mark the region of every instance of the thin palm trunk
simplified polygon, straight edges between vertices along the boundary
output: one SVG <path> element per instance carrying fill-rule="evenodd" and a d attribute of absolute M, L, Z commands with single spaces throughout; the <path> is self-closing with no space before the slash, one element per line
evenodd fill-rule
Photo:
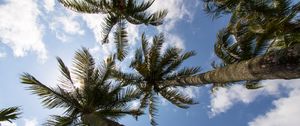
<path fill-rule="evenodd" d="M 98 116 L 92 113 L 93 114 L 86 114 L 82 116 L 82 120 L 84 124 L 86 124 L 90 126 L 125 126 L 116 122 L 105 118 L 101 118 Z"/>
<path fill-rule="evenodd" d="M 182 85 L 186 84 L 187 85 L 201 86 L 201 85 L 213 83 L 223 83 L 243 81 L 263 80 L 272 79 L 293 79 L 300 78 L 300 44 L 295 44 L 294 46 L 278 51 L 267 54 L 263 56 L 259 56 L 248 60 L 233 64 L 228 66 L 203 73 L 193 76 L 178 79 L 165 82 L 166 84 L 171 86 Z"/>

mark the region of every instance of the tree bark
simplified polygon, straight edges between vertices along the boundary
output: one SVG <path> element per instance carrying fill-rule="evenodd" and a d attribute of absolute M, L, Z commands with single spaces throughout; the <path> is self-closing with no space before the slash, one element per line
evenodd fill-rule
<path fill-rule="evenodd" d="M 89 126 L 125 126 L 121 124 L 120 124 L 117 122 L 104 118 L 102 118 L 92 113 L 90 114 L 86 114 L 82 116 L 82 119 L 83 123 Z"/>
<path fill-rule="evenodd" d="M 187 85 L 188 86 L 199 86 L 212 83 L 223 83 L 243 81 L 265 80 L 270 79 L 293 79 L 300 78 L 300 44 L 295 44 L 294 46 L 274 52 L 261 56 L 256 57 L 249 60 L 243 61 L 221 68 L 210 71 L 196 75 L 188 77 L 182 78 L 178 78 L 177 80 L 173 80 L 162 82 L 165 84 L 171 86 Z"/>

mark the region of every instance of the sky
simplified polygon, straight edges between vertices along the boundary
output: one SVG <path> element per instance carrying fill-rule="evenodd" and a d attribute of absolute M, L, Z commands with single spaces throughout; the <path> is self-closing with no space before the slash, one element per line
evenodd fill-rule
<path fill-rule="evenodd" d="M 30 91 L 26 90 L 26 86 L 21 84 L 19 78 L 22 73 L 27 72 L 32 74 L 42 82 L 50 86 L 55 86 L 59 76 L 59 72 L 56 60 L 56 56 L 60 56 L 68 66 L 71 66 L 74 52 L 82 47 L 88 48 L 99 64 L 107 56 L 115 51 L 115 45 L 112 43 L 102 45 L 100 42 L 102 38 L 101 33 L 101 26 L 105 15 L 99 14 L 84 14 L 71 11 L 65 8 L 55 0 L 0 0 L 0 108 L 15 106 L 20 106 L 22 110 L 22 117 L 12 122 L 0 122 L 1 126 L 39 126 L 46 121 L 50 114 L 61 114 L 61 110 L 57 109 L 45 109 L 41 104 L 39 97 L 32 95 Z M 256 90 L 247 90 L 242 86 L 237 84 L 227 88 L 223 88 L 214 93 L 210 93 L 210 86 L 202 87 L 190 87 L 184 90 L 200 104 L 193 105 L 188 109 L 181 109 L 162 99 L 160 101 L 159 111 L 157 121 L 161 126 L 201 126 L 293 126 L 297 126 L 300 122 L 299 118 L 300 114 L 300 80 L 267 80 L 262 82 L 263 88 Z M 211 70 L 210 63 L 218 58 L 213 54 L 213 47 L 217 32 L 227 24 L 228 20 L 227 16 L 222 17 L 214 20 L 204 12 L 201 0 L 156 0 L 148 12 L 152 12 L 166 8 L 169 12 L 165 19 L 164 24 L 158 27 L 140 25 L 138 26 L 128 24 L 127 28 L 129 35 L 130 51 L 128 57 L 121 63 L 119 63 L 120 68 L 124 70 L 130 70 L 127 66 L 133 56 L 134 49 L 140 46 L 140 37 L 144 31 L 149 39 L 154 35 L 158 33 L 163 33 L 166 37 L 167 46 L 175 46 L 183 49 L 186 51 L 195 50 L 198 54 L 186 61 L 182 66 L 201 66 L 203 72 Z M 119 120 L 120 123 L 129 126 L 149 126 L 150 122 L 147 115 L 142 115 L 137 122 L 132 116 L 126 116 Z"/>

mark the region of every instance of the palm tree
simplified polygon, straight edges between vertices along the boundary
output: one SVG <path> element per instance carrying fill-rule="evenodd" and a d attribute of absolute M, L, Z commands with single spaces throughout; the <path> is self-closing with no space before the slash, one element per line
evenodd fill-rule
<path fill-rule="evenodd" d="M 267 54 L 262 56 L 258 56 L 254 58 L 236 63 L 220 68 L 209 71 L 192 76 L 179 78 L 173 80 L 165 81 L 163 82 L 167 85 L 174 86 L 180 85 L 193 86 L 201 86 L 206 84 L 217 83 L 226 83 L 244 81 L 252 81 L 272 79 L 293 79 L 300 78 L 300 44 L 295 44 L 295 45 L 284 49 Z"/>
<path fill-rule="evenodd" d="M 183 83 L 187 85 L 201 85 L 213 83 L 214 84 L 223 84 L 242 81 L 250 82 L 249 88 L 257 88 L 256 84 L 259 80 L 274 79 L 291 79 L 300 78 L 299 63 L 299 49 L 300 21 L 298 16 L 300 9 L 300 2 L 293 4 L 287 0 L 264 1 L 248 0 L 250 1 L 238 0 L 204 0 L 206 3 L 206 8 L 207 12 L 217 16 L 228 13 L 232 14 L 228 26 L 220 31 L 215 46 L 215 53 L 221 60 L 221 64 L 217 65 L 214 70 L 199 74 L 194 76 L 181 78 L 172 81 L 168 81 L 168 85 L 182 85 Z"/>
<path fill-rule="evenodd" d="M 76 52 L 73 62 L 74 64 L 71 72 L 60 58 L 57 58 L 59 65 L 60 71 L 62 75 L 59 82 L 58 86 L 54 88 L 53 87 L 49 87 L 39 81 L 35 77 L 25 72 L 21 77 L 21 82 L 24 84 L 29 85 L 28 89 L 32 91 L 32 93 L 41 97 L 43 105 L 47 108 L 51 109 L 56 108 L 62 108 L 64 111 L 64 115 L 53 115 L 51 119 L 46 122 L 45 125 L 54 126 L 61 126 L 78 125 L 83 124 L 93 126 L 122 126 L 115 121 L 120 117 L 127 115 L 138 116 L 142 114 L 142 112 L 138 110 L 132 109 L 128 102 L 137 98 L 139 92 L 134 91 L 132 88 L 124 88 L 116 82 L 114 83 L 110 81 L 111 71 L 114 65 L 113 58 L 108 58 L 99 68 L 95 66 L 95 61 L 86 48 L 84 48 Z"/>
<path fill-rule="evenodd" d="M 137 25 L 141 24 L 157 26 L 163 23 L 163 18 L 166 16 L 167 12 L 166 10 L 156 12 L 151 14 L 145 11 L 154 3 L 155 0 L 150 0 L 146 2 L 142 2 L 134 0 L 58 0 L 66 7 L 78 12 L 85 13 L 96 13 L 107 14 L 103 27 L 103 39 L 102 43 L 108 43 L 108 37 L 114 26 L 117 25 L 117 27 L 114 33 L 114 41 L 117 46 L 117 58 L 122 61 L 128 52 L 124 49 L 127 45 L 128 39 L 127 41 L 126 23 L 128 22 Z"/>
<path fill-rule="evenodd" d="M 222 63 L 217 68 L 215 64 L 214 67 L 215 69 L 226 66 L 246 60 L 259 56 L 267 54 L 274 51 L 292 46 L 295 44 L 300 42 L 300 30 L 299 32 L 300 24 L 299 19 L 296 14 L 299 14 L 300 5 L 300 1 L 296 4 L 291 4 L 291 1 L 287 0 L 263 1 L 250 0 L 246 2 L 247 1 L 241 0 L 229 0 L 219 1 L 205 0 L 206 10 L 208 13 L 212 14 L 217 17 L 225 13 L 231 13 L 231 19 L 227 27 L 221 30 L 220 30 L 215 47 L 215 54 L 221 59 Z M 254 80 L 250 81 L 246 81 L 245 85 L 248 88 L 254 89 L 260 87 L 258 84 L 259 80 Z M 224 86 L 224 84 L 219 83 L 213 85 L 219 85 Z"/>
<path fill-rule="evenodd" d="M 300 42 L 300 21 L 298 15 L 300 11 L 300 2 L 294 4 L 289 0 L 275 0 L 271 1 L 265 0 L 260 1 L 254 0 L 250 0 L 246 1 L 242 0 L 225 0 L 221 1 L 209 0 L 204 0 L 206 3 L 206 11 L 211 14 L 218 16 L 224 13 L 228 13 L 232 14 L 226 30 L 228 32 L 228 36 L 233 36 L 242 53 L 242 58 L 247 59 L 252 58 L 253 54 L 256 55 L 264 54 L 268 52 L 288 47 Z"/>
<path fill-rule="evenodd" d="M 19 107 L 8 107 L 10 108 L 1 109 L 0 112 L 0 122 L 3 121 L 7 121 L 11 122 L 11 121 L 16 119 L 20 117 L 18 116 L 22 113 L 18 112 L 20 111 Z"/>
<path fill-rule="evenodd" d="M 154 36 L 152 45 L 150 46 L 144 34 L 142 36 L 142 47 L 136 50 L 135 57 L 130 66 L 134 69 L 135 73 L 124 73 L 120 71 L 115 71 L 115 78 L 121 82 L 125 85 L 133 86 L 142 94 L 140 100 L 140 109 L 145 109 L 149 104 L 149 111 L 151 123 L 153 125 L 157 125 L 157 122 L 155 120 L 155 116 L 157 116 L 157 108 L 158 96 L 160 95 L 173 104 L 181 108 L 187 108 L 192 104 L 196 104 L 193 99 L 183 92 L 180 87 L 185 87 L 183 86 L 168 86 L 163 83 L 163 81 L 176 79 L 177 78 L 190 76 L 195 74 L 199 71 L 198 67 L 183 68 L 178 70 L 179 66 L 187 59 L 196 54 L 192 51 L 181 54 L 182 50 L 178 48 L 174 47 L 169 47 L 165 50 L 162 50 L 162 46 L 164 43 L 164 36 L 161 34 L 157 36 Z"/>

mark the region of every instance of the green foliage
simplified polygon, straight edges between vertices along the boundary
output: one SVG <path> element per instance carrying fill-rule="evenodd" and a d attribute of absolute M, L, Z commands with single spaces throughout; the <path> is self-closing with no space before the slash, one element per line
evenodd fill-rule
<path fill-rule="evenodd" d="M 59 2 L 66 7 L 72 10 L 83 13 L 96 13 L 107 14 L 103 26 L 103 38 L 102 43 L 109 43 L 108 38 L 110 33 L 113 29 L 116 24 L 117 26 L 115 33 L 115 42 L 117 46 L 117 58 L 122 61 L 127 54 L 124 48 L 127 46 L 127 35 L 125 23 L 127 22 L 132 24 L 139 25 L 141 24 L 157 26 L 162 24 L 164 18 L 167 14 L 167 10 L 164 10 L 152 13 L 147 12 L 147 9 L 153 4 L 155 0 L 150 0 L 146 2 L 145 1 L 131 0 L 59 0 Z"/>
<path fill-rule="evenodd" d="M 131 63 L 130 67 L 134 69 L 135 73 L 124 73 L 119 70 L 114 71 L 115 79 L 122 83 L 122 85 L 127 85 L 136 88 L 136 90 L 140 91 L 140 109 L 144 109 L 149 107 L 149 110 L 151 125 L 157 125 L 157 122 L 155 120 L 157 115 L 158 109 L 157 109 L 159 97 L 158 94 L 159 94 L 173 104 L 181 108 L 188 108 L 188 105 L 196 104 L 196 102 L 186 94 L 184 92 L 181 87 L 181 86 L 175 87 L 168 86 L 166 80 L 172 80 L 183 77 L 194 75 L 199 71 L 199 67 L 186 67 L 179 69 L 181 64 L 190 57 L 195 55 L 195 52 L 192 51 L 184 53 L 183 54 L 181 49 L 174 47 L 167 47 L 165 51 L 163 52 L 162 48 L 165 41 L 163 33 L 153 37 L 152 45 L 150 45 L 146 38 L 144 33 L 141 38 L 142 43 L 142 47 L 136 50 L 135 57 Z"/>
<path fill-rule="evenodd" d="M 110 81 L 112 73 L 112 69 L 114 68 L 114 57 L 107 58 L 99 67 L 96 67 L 94 59 L 85 47 L 81 50 L 78 50 L 75 54 L 73 62 L 73 66 L 71 72 L 69 69 L 60 58 L 57 58 L 61 74 L 60 81 L 56 87 L 50 87 L 40 82 L 34 77 L 28 73 L 24 73 L 20 78 L 22 83 L 28 85 L 28 89 L 33 93 L 41 97 L 43 105 L 47 108 L 51 109 L 56 108 L 61 108 L 65 111 L 63 116 L 54 115 L 50 117 L 52 118 L 46 122 L 45 125 L 57 125 L 61 126 L 78 125 L 82 124 L 81 116 L 88 114 L 94 114 L 103 119 L 110 120 L 115 120 L 125 115 L 139 116 L 144 113 L 138 110 L 132 109 L 128 102 L 137 99 L 140 94 L 131 88 L 124 88 L 119 83 Z"/>
<path fill-rule="evenodd" d="M 268 0 L 251 0 L 247 1 L 239 0 L 226 0 L 220 1 L 208 0 L 204 0 L 206 6 L 205 10 L 214 17 L 218 17 L 224 14 L 231 14 L 231 18 L 226 28 L 223 29 L 219 32 L 215 46 L 215 53 L 221 60 L 221 64 L 217 65 L 213 62 L 215 68 L 223 67 L 231 64 L 236 63 L 269 53 L 275 51 L 292 46 L 295 44 L 300 42 L 299 36 L 300 32 L 300 20 L 298 14 L 299 14 L 300 2 L 294 4 L 289 0 L 276 0 L 272 1 Z M 261 87 L 259 84 L 259 80 L 255 81 L 246 81 L 245 84 L 246 88 L 251 89 L 256 89 Z M 227 85 L 225 84 L 214 84 L 217 85 Z"/>
<path fill-rule="evenodd" d="M 16 119 L 20 117 L 18 116 L 22 113 L 20 113 L 20 108 L 18 107 L 11 107 L 9 108 L 1 109 L 0 112 L 0 122 L 3 121 L 7 121 L 11 122 L 11 121 Z"/>

